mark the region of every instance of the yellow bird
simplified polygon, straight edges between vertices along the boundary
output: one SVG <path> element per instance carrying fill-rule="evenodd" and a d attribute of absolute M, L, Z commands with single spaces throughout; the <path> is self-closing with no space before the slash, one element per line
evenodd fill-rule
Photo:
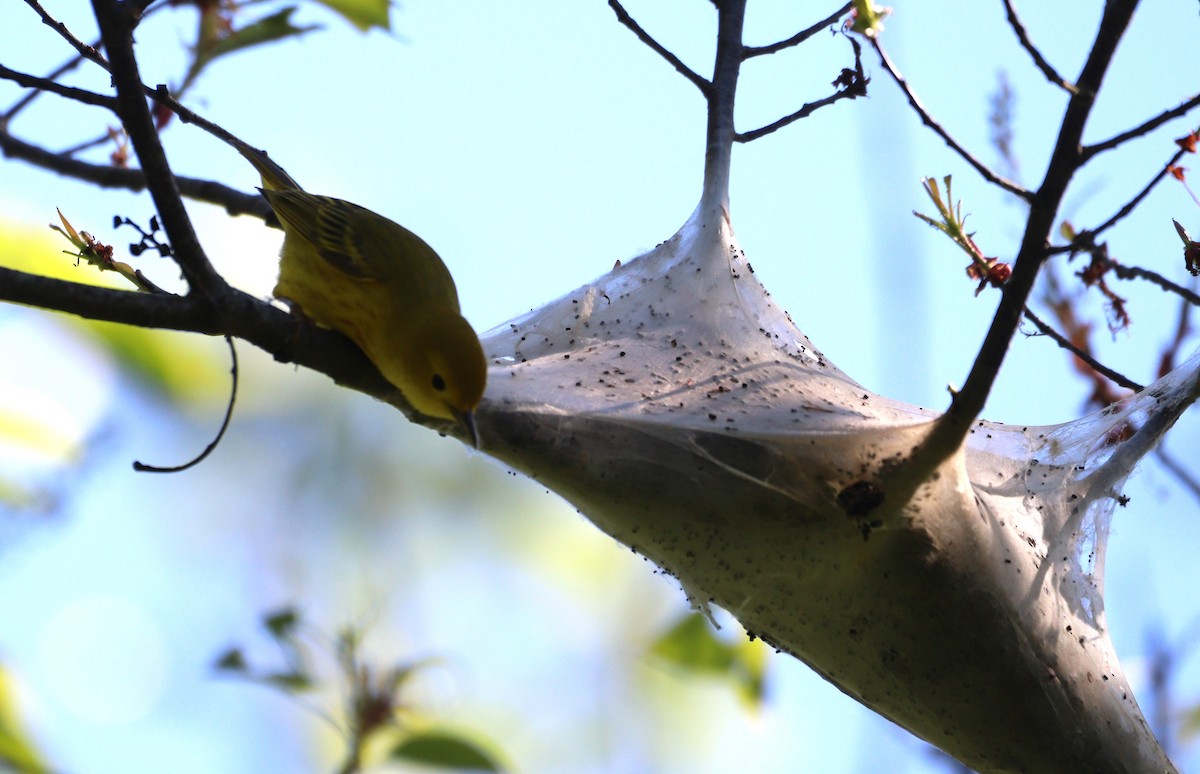
<path fill-rule="evenodd" d="M 476 447 L 480 444 L 473 414 L 482 397 L 486 381 L 486 360 L 477 335 L 461 314 L 454 279 L 435 251 L 415 234 L 383 216 L 343 200 L 309 194 L 265 154 L 240 144 L 238 148 L 262 176 L 263 187 L 259 189 L 280 221 L 285 234 L 274 296 L 293 304 L 316 323 L 338 331 L 356 343 L 382 373 L 421 414 L 459 422 Z"/>

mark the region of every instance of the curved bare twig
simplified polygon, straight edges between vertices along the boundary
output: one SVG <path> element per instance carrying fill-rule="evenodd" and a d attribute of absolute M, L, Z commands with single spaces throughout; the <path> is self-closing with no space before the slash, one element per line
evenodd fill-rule
<path fill-rule="evenodd" d="M 747 59 L 758 56 L 771 54 L 802 43 L 817 33 L 826 28 L 848 13 L 853 5 L 852 1 L 846 4 L 824 19 L 787 39 L 776 43 L 764 46 L 744 46 L 742 54 L 743 58 Z"/>
<path fill-rule="evenodd" d="M 1013 30 L 1020 44 L 1030 55 L 1035 65 L 1043 74 L 1049 82 L 1073 94 L 1077 91 L 1077 87 L 1062 77 L 1052 65 L 1045 58 L 1037 47 L 1032 42 L 1024 25 L 1018 16 L 1013 0 L 1003 0 L 1009 25 Z"/>
<path fill-rule="evenodd" d="M 712 89 L 712 83 L 698 74 L 687 66 L 674 54 L 661 45 L 638 24 L 617 0 L 608 0 L 610 6 L 614 11 L 619 22 L 630 29 L 639 39 L 666 60 L 681 74 L 696 86 L 704 95 L 708 96 Z"/>
<path fill-rule="evenodd" d="M 106 70 L 110 72 L 110 65 L 103 55 L 99 51 L 97 46 L 87 44 L 80 40 L 67 28 L 65 24 L 52 17 L 41 5 L 37 0 L 25 0 L 26 4 L 38 14 L 42 22 L 54 30 L 77 51 L 82 58 L 97 64 Z"/>
<path fill-rule="evenodd" d="M 1137 126 L 1125 132 L 1119 134 L 1105 141 L 1086 146 L 1081 150 L 1082 162 L 1085 163 L 1098 154 L 1109 150 L 1114 149 L 1128 140 L 1145 135 L 1159 126 L 1173 119 L 1184 115 L 1200 105 L 1200 93 L 1182 102 L 1174 108 L 1168 109 Z"/>
<path fill-rule="evenodd" d="M 883 66 L 905 95 L 911 107 L 918 113 L 923 123 L 936 133 L 953 150 L 970 165 L 986 180 L 1015 195 L 1028 202 L 1033 201 L 1034 196 L 1033 192 L 995 172 L 967 150 L 951 136 L 948 132 L 928 111 L 896 67 L 879 42 L 877 36 L 869 39 L 879 57 Z"/>

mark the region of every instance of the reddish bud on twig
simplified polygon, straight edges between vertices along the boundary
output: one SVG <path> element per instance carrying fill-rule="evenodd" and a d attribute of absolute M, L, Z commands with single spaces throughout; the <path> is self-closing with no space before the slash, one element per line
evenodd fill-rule
<path fill-rule="evenodd" d="M 1177 220 L 1171 219 L 1177 232 L 1184 244 L 1185 269 L 1194 276 L 1200 276 L 1200 242 L 1192 240 L 1189 234 Z"/>
<path fill-rule="evenodd" d="M 975 293 L 977 297 L 987 285 L 998 288 L 1003 286 L 1011 276 L 1012 272 L 1010 265 L 999 261 L 995 258 L 982 258 L 966 267 L 966 272 L 969 278 L 980 281 Z"/>

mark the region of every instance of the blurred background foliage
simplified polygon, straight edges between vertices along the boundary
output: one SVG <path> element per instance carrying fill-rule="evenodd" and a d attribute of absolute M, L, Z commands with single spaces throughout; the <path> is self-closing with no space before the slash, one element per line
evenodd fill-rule
<path fill-rule="evenodd" d="M 232 427 L 214 456 L 174 477 L 133 473 L 131 460 L 171 465 L 197 454 L 216 432 L 229 392 L 229 357 L 222 339 L 108 325 L 6 305 L 0 309 L 0 764 L 19 771 L 327 772 L 346 766 L 362 698 L 380 697 L 394 725 L 364 748 L 369 768 L 410 771 L 441 764 L 533 772 L 946 771 L 955 765 L 847 699 L 796 660 L 774 656 L 719 610 L 720 631 L 688 609 L 676 584 L 603 535 L 554 495 L 456 443 L 409 424 L 393 410 L 241 346 L 241 389 Z M 163 3 L 138 36 L 149 80 L 170 82 L 192 104 L 281 159 L 306 183 L 412 219 L 457 272 L 465 310 L 483 328 L 566 290 L 668 235 L 695 202 L 703 124 L 700 101 L 599 4 L 464 4 L 460 10 L 415 2 L 390 11 L 378 0 L 287 3 Z M 924 405 L 942 405 L 945 381 L 963 373 L 992 307 L 972 299 L 960 256 L 907 213 L 926 206 L 919 177 L 952 173 L 988 255 L 1019 237 L 1020 211 L 964 173 L 936 138 L 917 137 L 901 98 L 875 82 L 869 99 L 738 150 L 734 186 L 738 230 L 761 278 L 838 365 L 874 388 Z M 1182 756 L 1194 752 L 1200 672 L 1194 660 L 1195 620 L 1194 504 L 1171 477 L 1153 469 L 1132 490 L 1138 519 L 1117 521 L 1109 567 L 1109 617 L 1140 699 Z M 1018 119 L 1056 114 L 1027 71 L 1010 80 L 994 63 L 1019 61 L 997 8 L 907 8 L 887 21 L 889 41 L 919 88 L 974 148 L 987 148 L 995 96 L 1006 92 Z M 48 229 L 56 208 L 128 257 L 133 231 L 109 227 L 111 216 L 148 217 L 145 199 L 74 183 L 7 161 L 0 182 L 0 265 L 78 281 L 125 283 L 63 254 L 70 245 Z M 1156 6 L 1123 51 L 1113 109 L 1096 120 L 1114 131 L 1169 102 L 1156 53 L 1184 48 L 1195 4 L 1176 2 Z M 988 413 L 995 419 L 1045 423 L 1075 416 L 1089 391 L 1052 346 L 1018 344 Z M 747 65 L 738 118 L 756 126 L 809 99 L 809 73 L 837 75 L 845 47 L 816 37 L 805 50 Z M 217 267 L 239 287 L 266 296 L 273 282 L 278 233 L 199 205 L 191 210 Z M 637 17 L 700 72 L 711 58 L 712 20 L 706 3 L 640 3 Z M 97 136 L 83 156 L 102 161 L 126 152 L 98 118 L 42 99 L 33 135 L 55 149 Z M 1176 317 L 1156 289 L 1129 292 L 1137 325 L 1120 340 L 1096 336 L 1097 347 L 1151 365 Z M 1128 167 L 1097 167 L 1066 215 L 1083 226 L 1161 159 L 1169 142 L 1141 144 Z M 169 119 L 163 137 L 181 171 L 251 187 L 253 172 Z M 1186 200 L 1165 189 L 1112 245 L 1117 258 L 1177 254 L 1177 239 L 1160 214 Z M 48 71 L 68 53 L 25 6 L 9 3 L 0 19 L 25 59 L 4 64 Z M 752 43 L 781 38 L 813 21 L 811 9 L 751 2 Z M 1030 29 L 1056 30 L 1064 70 L 1080 58 L 1069 32 L 1092 21 L 1030 7 Z M 1036 168 L 1045 138 L 1032 131 L 1009 136 L 1010 162 Z M 84 3 L 44 3 L 84 39 L 95 34 Z M 180 288 L 171 264 L 149 252 L 136 260 L 161 286 Z M 1151 647 L 1144 633 L 1165 617 L 1169 647 Z M 104 90 L 107 78 L 80 67 L 77 83 Z M 1195 448 L 1195 423 L 1181 422 L 1179 449 Z M 1080 313 L 1103 320 L 1100 302 L 1078 296 Z M 0 104 L 13 104 L 22 92 L 0 83 Z"/>

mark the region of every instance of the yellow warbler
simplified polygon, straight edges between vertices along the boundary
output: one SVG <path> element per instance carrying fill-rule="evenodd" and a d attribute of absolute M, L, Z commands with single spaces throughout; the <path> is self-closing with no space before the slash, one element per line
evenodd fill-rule
<path fill-rule="evenodd" d="M 381 215 L 343 200 L 309 194 L 266 155 L 247 146 L 237 147 L 262 176 L 264 195 L 285 231 L 275 296 L 294 305 L 317 323 L 335 330 L 352 339 L 416 410 L 428 416 L 458 421 L 477 447 L 479 442 L 473 413 L 485 390 L 486 362 L 477 334 L 462 316 L 453 277 L 434 250 L 415 234 Z"/>

